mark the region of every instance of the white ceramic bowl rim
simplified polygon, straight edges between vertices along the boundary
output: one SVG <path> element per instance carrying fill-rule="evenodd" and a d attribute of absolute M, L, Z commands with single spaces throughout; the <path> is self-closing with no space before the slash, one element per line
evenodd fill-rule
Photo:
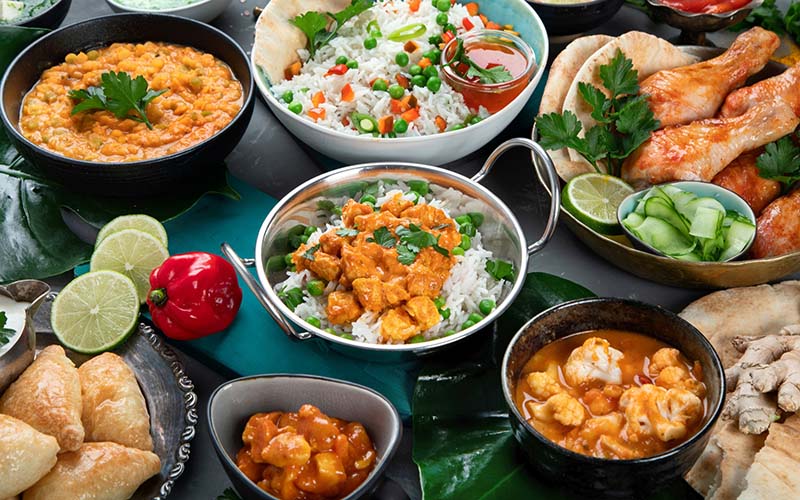
<path fill-rule="evenodd" d="M 282 104 L 272 92 L 266 78 L 261 69 L 255 62 L 255 51 L 251 51 L 251 67 L 254 80 L 263 97 L 269 101 L 286 116 L 292 120 L 329 136 L 347 139 L 364 143 L 401 143 L 414 144 L 467 133 L 472 129 L 493 123 L 499 120 L 503 114 L 514 108 L 514 104 L 523 99 L 528 100 L 533 91 L 538 84 L 545 70 L 549 56 L 549 43 L 545 43 L 542 52 L 541 61 L 536 61 L 537 67 L 525 89 L 513 100 L 502 109 L 477 124 L 458 130 L 429 135 L 391 138 L 377 138 L 369 134 L 351 135 L 320 125 L 305 119 L 289 111 L 287 107 Z M 525 2 L 534 20 L 538 31 L 542 32 L 545 42 L 547 39 L 547 33 L 543 23 L 529 3 Z M 527 41 L 523 40 L 530 46 L 535 55 L 535 50 Z"/>
<path fill-rule="evenodd" d="M 148 8 L 139 8 L 120 3 L 118 0 L 107 0 L 105 1 L 122 10 L 140 13 L 161 13 L 166 14 L 175 13 L 179 13 L 198 6 L 214 2 L 220 0 L 198 0 L 183 6 L 164 9 Z"/>

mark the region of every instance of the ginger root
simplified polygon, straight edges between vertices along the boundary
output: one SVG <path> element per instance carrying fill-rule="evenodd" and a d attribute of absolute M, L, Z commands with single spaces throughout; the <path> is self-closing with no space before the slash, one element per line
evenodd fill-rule
<path fill-rule="evenodd" d="M 783 328 L 778 334 L 759 337 L 735 337 L 732 342 L 734 347 L 743 354 L 737 363 L 726 370 L 726 382 L 729 387 L 736 387 L 727 404 L 723 413 L 723 418 L 732 419 L 738 417 L 739 431 L 750 434 L 759 434 L 766 431 L 771 423 L 780 417 L 778 409 L 791 413 L 797 412 L 800 408 L 800 325 L 792 325 Z M 766 394 L 777 390 L 777 403 Z"/>

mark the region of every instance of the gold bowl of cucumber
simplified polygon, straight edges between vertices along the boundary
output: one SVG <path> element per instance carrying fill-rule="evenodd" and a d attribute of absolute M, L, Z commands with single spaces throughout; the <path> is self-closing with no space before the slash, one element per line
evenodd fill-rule
<path fill-rule="evenodd" d="M 735 193 L 723 187 L 714 184 L 692 181 L 684 181 L 664 184 L 631 194 L 619 205 L 617 216 L 622 229 L 635 248 L 661 256 L 689 262 L 727 262 L 735 260 L 744 255 L 753 243 L 756 232 L 756 218 L 754 212 L 745 200 Z"/>

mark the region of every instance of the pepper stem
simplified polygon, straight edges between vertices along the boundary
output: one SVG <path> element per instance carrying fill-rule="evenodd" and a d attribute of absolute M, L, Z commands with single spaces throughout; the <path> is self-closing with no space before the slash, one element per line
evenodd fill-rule
<path fill-rule="evenodd" d="M 165 288 L 157 288 L 159 289 L 154 289 L 150 291 L 149 296 L 150 301 L 156 306 L 162 306 L 167 300 L 167 294 Z"/>

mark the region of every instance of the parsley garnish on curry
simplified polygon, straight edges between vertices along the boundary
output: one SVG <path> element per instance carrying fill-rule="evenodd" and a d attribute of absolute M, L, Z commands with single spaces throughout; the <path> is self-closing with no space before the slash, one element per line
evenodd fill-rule
<path fill-rule="evenodd" d="M 239 112 L 243 104 L 243 87 L 225 63 L 211 55 L 190 47 L 163 43 L 146 42 L 138 44 L 116 43 L 104 48 L 67 55 L 62 63 L 44 71 L 40 80 L 24 98 L 19 128 L 25 137 L 35 144 L 56 153 L 75 159 L 108 163 L 146 160 L 171 155 L 206 140 L 227 126 Z"/>

